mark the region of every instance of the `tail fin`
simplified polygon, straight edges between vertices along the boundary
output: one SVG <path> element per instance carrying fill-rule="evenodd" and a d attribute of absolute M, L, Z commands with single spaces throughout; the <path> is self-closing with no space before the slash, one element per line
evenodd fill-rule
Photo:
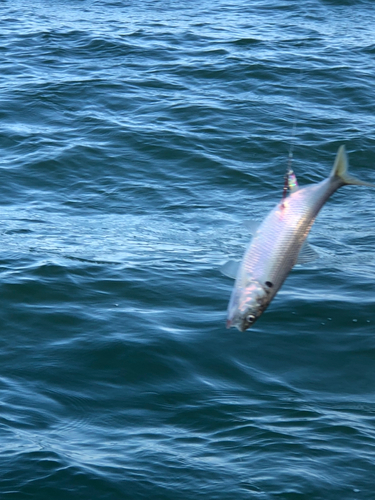
<path fill-rule="evenodd" d="M 341 146 L 338 150 L 332 171 L 329 177 L 337 177 L 341 180 L 344 185 L 357 185 L 364 186 L 375 187 L 375 185 L 370 183 L 365 182 L 350 175 L 349 176 L 348 169 L 349 166 L 345 146 Z"/>

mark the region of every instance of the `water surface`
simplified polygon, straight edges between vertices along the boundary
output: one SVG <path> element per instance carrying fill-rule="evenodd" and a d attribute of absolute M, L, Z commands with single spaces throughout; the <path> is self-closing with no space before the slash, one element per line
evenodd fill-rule
<path fill-rule="evenodd" d="M 305 2 L 228 0 L 192 2 L 160 1 L 128 2 L 95 0 L 54 2 L 14 0 L 0 5 L 0 139 L 1 149 L 0 362 L 1 420 L 0 485 L 1 499 L 76 499 L 323 499 L 373 499 L 375 469 L 374 192 L 368 188 L 346 187 L 334 195 L 320 214 L 310 237 L 320 256 L 317 261 L 295 269 L 264 316 L 246 333 L 225 329 L 226 309 L 233 283 L 218 271 L 228 258 L 239 258 L 249 240 L 243 221 L 261 218 L 280 199 L 289 149 L 293 141 L 294 168 L 301 185 L 322 180 L 330 171 L 339 145 L 346 144 L 353 174 L 375 183 L 374 5 L 369 1 L 310 0 Z"/>

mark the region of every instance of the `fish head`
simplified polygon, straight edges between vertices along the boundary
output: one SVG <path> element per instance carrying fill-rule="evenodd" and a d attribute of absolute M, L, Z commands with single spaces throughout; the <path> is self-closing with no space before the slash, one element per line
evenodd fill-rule
<path fill-rule="evenodd" d="M 266 308 L 270 300 L 268 290 L 258 282 L 254 281 L 250 281 L 245 287 L 235 287 L 232 293 L 231 299 L 228 307 L 227 328 L 235 327 L 242 332 L 251 327 L 261 315 Z"/>

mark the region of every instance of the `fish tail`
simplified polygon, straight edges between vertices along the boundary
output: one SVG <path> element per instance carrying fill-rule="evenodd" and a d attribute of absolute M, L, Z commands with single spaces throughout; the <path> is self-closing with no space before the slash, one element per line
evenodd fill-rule
<path fill-rule="evenodd" d="M 361 180 L 353 176 L 348 173 L 349 167 L 348 158 L 346 153 L 345 146 L 342 145 L 338 150 L 332 171 L 329 177 L 336 177 L 340 179 L 343 185 L 357 185 L 364 186 L 375 187 L 375 185 Z"/>

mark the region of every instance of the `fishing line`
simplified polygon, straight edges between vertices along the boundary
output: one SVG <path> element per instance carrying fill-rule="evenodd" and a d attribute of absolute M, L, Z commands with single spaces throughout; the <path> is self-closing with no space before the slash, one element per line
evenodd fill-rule
<path fill-rule="evenodd" d="M 297 96 L 296 101 L 297 99 L 297 106 L 294 113 L 294 119 L 293 123 L 292 134 L 290 142 L 288 157 L 288 162 L 284 179 L 283 198 L 286 198 L 288 189 L 290 188 L 290 178 L 293 176 L 295 179 L 294 173 L 292 168 L 293 156 L 298 119 L 298 105 L 300 97 L 301 91 L 301 78 L 302 70 L 300 70 L 300 83 L 298 87 Z"/>

